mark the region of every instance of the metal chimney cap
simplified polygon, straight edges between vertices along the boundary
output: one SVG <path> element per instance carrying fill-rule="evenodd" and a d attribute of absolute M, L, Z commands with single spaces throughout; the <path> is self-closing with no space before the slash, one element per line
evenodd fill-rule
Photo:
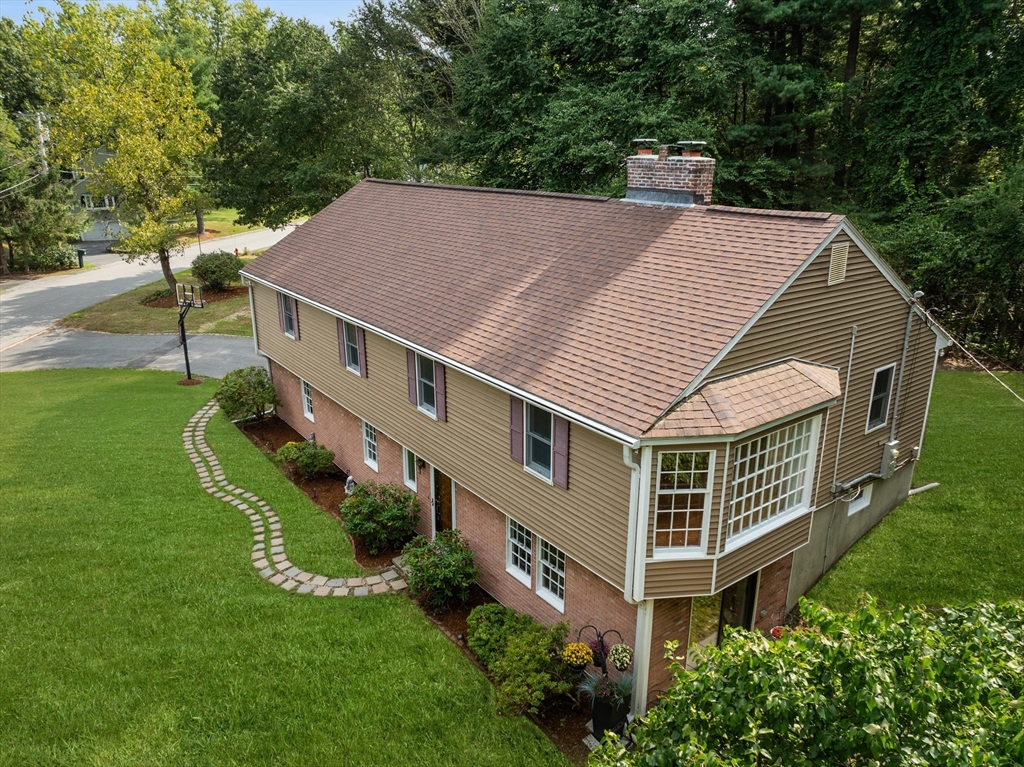
<path fill-rule="evenodd" d="M 681 140 L 676 142 L 675 146 L 682 148 L 689 148 L 694 150 L 698 150 L 703 147 L 707 145 L 708 142 L 704 141 L 687 141 Z"/>
<path fill-rule="evenodd" d="M 653 138 L 637 138 L 632 140 L 632 144 L 646 144 L 644 143 L 654 144 L 658 143 L 657 139 Z"/>

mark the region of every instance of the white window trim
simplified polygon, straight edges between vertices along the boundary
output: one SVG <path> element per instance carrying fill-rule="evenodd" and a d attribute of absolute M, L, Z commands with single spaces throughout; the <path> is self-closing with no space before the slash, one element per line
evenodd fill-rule
<path fill-rule="evenodd" d="M 542 599 L 561 613 L 565 613 L 565 607 L 564 598 L 559 597 L 548 589 L 541 585 L 543 580 L 542 575 L 545 565 L 540 552 L 542 543 L 545 543 L 561 552 L 563 556 L 563 562 L 567 563 L 567 556 L 565 552 L 552 544 L 535 535 L 537 542 L 537 555 L 536 560 L 537 578 L 536 593 Z M 561 572 L 563 579 L 566 582 L 563 588 L 567 588 L 567 578 L 565 570 Z M 567 567 L 564 563 L 562 567 Z"/>
<path fill-rule="evenodd" d="M 550 485 L 554 485 L 553 479 L 554 459 L 554 434 L 555 428 L 554 413 L 548 410 L 524 401 L 523 412 L 523 423 L 522 427 L 523 439 L 523 467 L 525 471 L 544 482 Z M 548 413 L 551 418 L 551 467 L 548 477 L 528 465 L 528 449 L 529 433 L 528 429 L 529 417 L 529 412 L 531 408 Z"/>
<path fill-rule="evenodd" d="M 413 452 L 407 448 L 403 447 L 403 480 L 405 485 L 413 491 L 417 491 L 418 482 L 417 479 L 416 464 L 417 458 Z M 410 456 L 412 457 L 413 465 L 413 473 L 411 478 L 408 473 Z"/>
<path fill-rule="evenodd" d="M 300 379 L 302 406 L 304 417 L 311 422 L 315 422 L 314 415 L 312 392 L 312 388 L 310 384 L 304 380 Z"/>
<path fill-rule="evenodd" d="M 434 371 L 434 379 L 433 383 L 435 404 L 433 411 L 425 407 L 422 403 L 421 377 L 420 374 L 420 359 L 427 360 L 434 366 L 435 361 L 431 358 L 416 352 L 415 357 L 416 390 L 417 398 L 417 407 L 420 412 L 437 421 L 437 386 L 436 367 L 432 367 Z"/>
<path fill-rule="evenodd" d="M 283 320 L 284 324 L 284 335 L 293 340 L 297 339 L 295 331 L 296 325 L 296 313 L 295 308 L 297 304 L 294 299 L 286 294 L 281 293 L 282 310 L 286 317 L 291 316 L 291 330 L 288 330 L 288 322 Z"/>
<path fill-rule="evenodd" d="M 814 416 L 811 427 L 810 442 L 811 448 L 808 455 L 807 476 L 801 501 L 792 508 L 726 539 L 723 554 L 731 552 L 812 511 L 810 504 L 814 488 L 820 437 L 821 415 Z M 730 482 L 729 487 L 730 497 L 724 507 L 729 510 L 728 517 L 723 520 L 723 525 L 731 524 L 732 486 Z M 782 429 L 803 419 L 797 419 L 791 422 L 775 425 L 762 431 Z"/>
<path fill-rule="evenodd" d="M 652 520 L 652 527 L 653 535 L 651 560 L 671 560 L 698 559 L 707 557 L 708 539 L 710 528 L 711 505 L 715 479 L 715 466 L 716 450 L 695 450 L 666 450 L 656 453 L 658 460 L 658 471 L 655 475 L 655 499 Z M 701 542 L 698 546 L 676 547 L 658 547 L 655 542 L 657 533 L 656 522 L 657 514 L 658 476 L 660 472 L 660 456 L 662 452 L 709 452 L 708 481 L 708 486 L 705 492 L 705 499 L 704 520 L 701 535 Z"/>
<path fill-rule="evenodd" d="M 363 441 L 363 451 L 364 463 L 376 472 L 378 471 L 379 447 L 379 441 L 376 429 L 372 425 L 363 420 L 363 427 L 362 431 Z M 373 430 L 373 441 L 374 451 L 377 455 L 377 458 L 371 458 L 369 448 L 369 437 L 367 427 Z"/>
<path fill-rule="evenodd" d="M 889 411 L 892 404 L 892 391 L 896 376 L 896 364 L 892 363 L 875 369 L 872 378 L 871 388 L 869 394 L 865 431 L 866 435 L 883 428 L 888 425 L 889 419 Z M 882 422 L 873 426 L 870 424 L 871 414 L 871 406 L 874 395 L 875 384 L 878 374 L 887 369 L 892 369 L 893 373 L 890 378 L 888 390 L 885 401 L 886 405 Z"/>
<path fill-rule="evenodd" d="M 869 483 L 858 488 L 860 492 L 859 496 L 850 501 L 848 507 L 848 516 L 852 516 L 870 505 L 872 496 L 872 490 L 875 483 Z"/>
<path fill-rule="evenodd" d="M 358 345 L 358 331 L 355 325 L 343 320 L 342 323 L 342 331 L 343 335 L 342 342 L 345 354 L 345 366 L 347 370 L 361 377 L 360 361 L 360 357 Z M 352 339 L 351 345 L 355 346 L 357 361 L 354 368 L 349 362 L 348 355 L 350 343 L 349 338 L 349 327 L 356 333 L 356 338 Z"/>
<path fill-rule="evenodd" d="M 534 537 L 532 531 L 514 520 L 510 517 L 506 517 L 506 572 L 508 573 L 528 588 L 532 588 L 532 583 L 533 571 L 535 567 Z M 530 573 L 526 573 L 512 563 L 512 549 L 513 543 L 511 534 L 512 526 L 514 522 L 522 527 L 530 534 Z"/>

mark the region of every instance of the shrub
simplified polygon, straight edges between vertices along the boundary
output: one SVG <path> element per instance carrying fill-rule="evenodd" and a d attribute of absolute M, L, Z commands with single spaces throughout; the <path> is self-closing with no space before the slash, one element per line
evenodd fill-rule
<path fill-rule="evenodd" d="M 330 473 L 335 469 L 333 461 L 335 456 L 334 452 L 314 442 L 303 441 L 287 443 L 278 450 L 277 457 L 282 460 L 294 462 L 299 472 L 306 476 L 312 476 Z"/>
<path fill-rule="evenodd" d="M 264 418 L 268 409 L 273 405 L 281 404 L 267 370 L 260 366 L 254 366 L 232 370 L 223 379 L 214 397 L 226 415 L 233 419 L 245 417 L 251 417 L 257 420 Z"/>
<path fill-rule="evenodd" d="M 245 263 L 240 258 L 231 253 L 222 250 L 198 255 L 192 262 L 192 274 L 205 286 L 214 291 L 224 290 L 229 284 L 239 282 L 239 271 Z"/>
<path fill-rule="evenodd" d="M 504 652 L 510 637 L 535 621 L 530 617 L 498 604 L 488 604 L 475 607 L 468 616 L 467 644 L 479 660 L 489 669 Z"/>
<path fill-rule="evenodd" d="M 414 532 L 418 521 L 419 503 L 415 494 L 399 486 L 368 482 L 357 485 L 340 506 L 345 530 L 363 542 L 371 554 L 375 555 L 384 549 L 400 547 Z"/>
<path fill-rule="evenodd" d="M 438 533 L 432 542 L 423 536 L 418 536 L 405 546 L 404 552 L 407 581 L 413 594 L 432 610 L 438 612 L 455 603 L 463 603 L 468 599 L 470 587 L 476 582 L 479 573 L 474 563 L 474 556 L 465 539 L 458 530 L 447 530 Z"/>
<path fill-rule="evenodd" d="M 77 266 L 77 257 L 74 249 L 67 245 L 54 245 L 43 249 L 28 256 L 26 260 L 30 269 L 46 271 L 56 271 L 70 269 Z"/>
<path fill-rule="evenodd" d="M 591 758 L 596 765 L 680 764 L 865 765 L 1024 765 L 1024 603 L 980 604 L 931 614 L 922 608 L 881 612 L 869 597 L 856 612 L 840 615 L 802 599 L 800 609 L 808 625 L 784 632 L 774 641 L 755 632 L 731 631 L 722 647 L 702 650 L 698 668 L 688 671 L 681 660 L 674 665 L 676 683 L 649 714 L 634 725 L 635 747 L 628 752 L 608 742 Z"/>
<path fill-rule="evenodd" d="M 572 685 L 561 676 L 565 666 L 561 660 L 561 649 L 568 631 L 568 622 L 559 623 L 550 629 L 531 619 L 529 623 L 509 636 L 504 652 L 496 659 L 491 669 L 497 684 L 497 705 L 500 711 L 507 715 L 516 715 L 526 711 L 536 713 L 541 705 L 552 696 L 569 692 Z"/>

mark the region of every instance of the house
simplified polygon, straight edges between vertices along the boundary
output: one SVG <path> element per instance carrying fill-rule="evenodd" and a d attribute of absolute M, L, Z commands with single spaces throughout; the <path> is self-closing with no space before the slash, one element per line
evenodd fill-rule
<path fill-rule="evenodd" d="M 688 147 L 681 155 L 666 147 L 629 157 L 626 199 L 364 180 L 247 266 L 257 352 L 268 358 L 284 421 L 335 451 L 337 463 L 357 480 L 405 483 L 422 500 L 421 534 L 456 526 L 475 550 L 483 588 L 501 602 L 542 620 L 616 631 L 635 648 L 636 712 L 670 683 L 663 644 L 715 642 L 725 624 L 769 630 L 852 543 L 906 497 L 921 449 L 934 369 L 946 339 L 852 224 L 841 215 L 710 206 L 715 161 Z"/>
<path fill-rule="evenodd" d="M 118 222 L 115 211 L 118 200 L 115 195 L 96 195 L 91 193 L 87 180 L 89 171 L 103 164 L 113 153 L 106 149 L 101 148 L 92 152 L 87 163 L 83 162 L 78 169 L 61 171 L 62 180 L 73 185 L 72 191 L 75 203 L 88 212 L 89 228 L 81 236 L 81 241 L 114 241 L 125 232 L 124 227 Z"/>

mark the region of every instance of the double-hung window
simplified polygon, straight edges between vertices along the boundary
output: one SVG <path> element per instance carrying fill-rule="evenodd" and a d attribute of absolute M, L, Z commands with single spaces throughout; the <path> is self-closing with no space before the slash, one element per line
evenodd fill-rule
<path fill-rule="evenodd" d="M 310 421 L 314 421 L 312 388 L 309 383 L 300 379 L 303 411 L 304 416 Z"/>
<path fill-rule="evenodd" d="M 414 491 L 417 491 L 417 459 L 415 454 L 411 451 L 403 447 L 403 477 L 405 485 Z"/>
<path fill-rule="evenodd" d="M 378 469 L 378 454 L 377 433 L 375 427 L 364 421 L 363 424 L 363 440 L 364 462 L 376 472 Z"/>
<path fill-rule="evenodd" d="M 282 293 L 278 293 L 278 301 L 279 315 L 281 331 L 287 336 L 293 339 L 298 339 L 299 335 L 298 324 L 298 310 L 297 303 L 295 299 Z"/>
<path fill-rule="evenodd" d="M 361 374 L 360 363 L 360 358 L 357 328 L 351 323 L 347 322 L 343 322 L 343 333 L 345 356 L 345 362 L 347 369 L 357 374 Z"/>
<path fill-rule="evenodd" d="M 684 452 L 663 452 L 659 455 L 655 518 L 654 546 L 656 551 L 682 550 L 701 551 L 703 546 L 704 529 L 708 519 L 710 507 L 710 481 L 713 460 L 711 451 L 688 451 Z"/>
<path fill-rule="evenodd" d="M 507 518 L 507 536 L 506 571 L 530 588 L 531 582 L 533 558 L 533 537 L 531 531 L 511 518 Z"/>
<path fill-rule="evenodd" d="M 728 539 L 764 524 L 787 511 L 809 505 L 811 482 L 817 436 L 817 417 L 812 417 L 770 432 L 739 445 L 735 450 L 729 524 L 726 533 Z"/>
<path fill-rule="evenodd" d="M 892 384 L 896 365 L 889 366 L 877 369 L 874 374 L 871 396 L 869 406 L 868 419 L 866 428 L 869 432 L 883 426 L 887 423 Z"/>
<path fill-rule="evenodd" d="M 417 353 L 416 358 L 417 391 L 418 407 L 431 416 L 436 416 L 436 386 L 434 361 Z"/>
<path fill-rule="evenodd" d="M 550 480 L 552 475 L 553 433 L 552 413 L 525 402 L 525 458 L 524 465 L 529 469 L 546 480 Z"/>
<path fill-rule="evenodd" d="M 540 539 L 539 550 L 539 561 L 537 591 L 538 595 L 558 610 L 564 613 L 565 586 L 566 580 L 566 558 L 564 553 L 545 540 Z"/>

